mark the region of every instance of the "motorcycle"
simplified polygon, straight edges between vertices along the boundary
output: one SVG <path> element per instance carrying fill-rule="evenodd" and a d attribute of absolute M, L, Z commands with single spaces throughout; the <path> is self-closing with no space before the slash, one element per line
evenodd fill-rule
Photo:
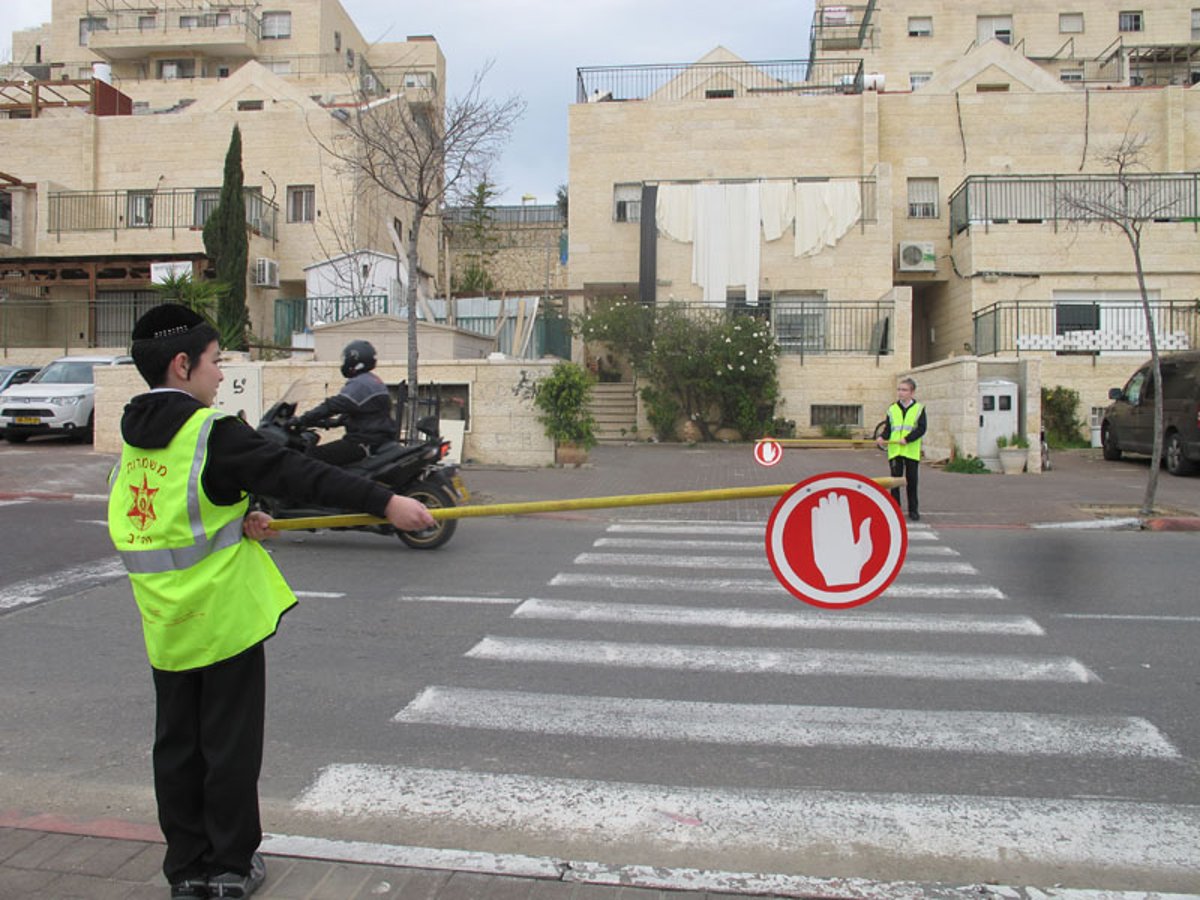
<path fill-rule="evenodd" d="M 453 507 L 468 500 L 457 465 L 443 461 L 451 444 L 440 437 L 437 416 L 424 416 L 415 423 L 421 440 L 415 443 L 389 442 L 372 451 L 370 455 L 342 468 L 378 482 L 395 493 L 415 499 L 431 509 Z M 267 439 L 303 453 L 309 452 L 320 440 L 315 427 L 300 427 L 294 420 L 297 404 L 290 397 L 290 390 L 284 398 L 271 406 L 264 415 L 257 429 Z M 389 524 L 341 527 L 332 530 L 356 530 L 396 536 L 408 546 L 417 549 L 435 549 L 448 542 L 456 530 L 457 519 L 439 520 L 430 528 L 415 532 L 398 531 Z M 252 499 L 252 506 L 278 519 L 345 514 L 344 509 L 299 506 L 287 498 L 257 496 Z M 341 423 L 339 417 L 332 417 L 318 427 L 338 427 Z"/>

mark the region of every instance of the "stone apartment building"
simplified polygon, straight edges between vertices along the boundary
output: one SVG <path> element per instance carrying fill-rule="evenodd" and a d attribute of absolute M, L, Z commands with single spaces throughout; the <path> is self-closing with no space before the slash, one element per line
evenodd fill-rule
<path fill-rule="evenodd" d="M 1150 353 L 1132 252 L 1123 234 L 1085 211 L 1088 202 L 1131 197 L 1143 211 L 1142 257 L 1160 348 L 1197 347 L 1200 286 L 1200 92 L 1200 9 L 1167 2 L 980 3 L 973 0 L 879 0 L 856 5 L 817 0 L 806 60 L 749 62 L 720 47 L 695 63 L 580 69 L 577 102 L 570 108 L 570 287 L 594 302 L 618 296 L 748 312 L 771 324 L 780 347 L 784 414 L 805 431 L 829 422 L 871 428 L 893 395 L 894 379 L 912 372 L 930 411 L 929 455 L 989 453 L 979 442 L 980 382 L 1001 377 L 1019 385 L 1019 430 L 1036 435 L 1041 419 L 1039 387 L 1062 385 L 1081 391 L 1083 418 Z M 1128 134 L 1144 141 L 1127 192 L 1106 157 Z"/>
<path fill-rule="evenodd" d="M 265 9 L 261 3 L 181 0 L 53 0 L 51 22 L 13 34 L 13 60 L 0 87 L 0 297 L 42 306 L 21 318 L 12 304 L 6 317 L 7 341 L 24 329 L 23 345 L 54 347 L 123 347 L 137 309 L 152 301 L 151 278 L 165 267 L 201 274 L 208 266 L 200 229 L 218 200 L 226 149 L 235 123 L 241 132 L 250 244 L 248 305 L 255 334 L 274 338 L 276 299 L 305 297 L 305 268 L 361 250 L 395 257 L 391 229 L 407 241 L 413 212 L 344 171 L 321 149 L 345 135 L 348 110 L 365 95 L 374 103 L 406 103 L 410 112 L 434 112 L 444 104 L 445 58 L 432 36 L 374 45 L 365 39 L 338 0 L 281 0 Z M 413 273 L 424 295 L 433 294 L 439 236 L 437 222 L 426 221 L 419 251 L 429 270 Z"/>

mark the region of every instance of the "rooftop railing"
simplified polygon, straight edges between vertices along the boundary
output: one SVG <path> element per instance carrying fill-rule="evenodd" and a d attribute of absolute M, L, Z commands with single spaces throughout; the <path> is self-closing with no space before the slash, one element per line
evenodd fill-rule
<path fill-rule="evenodd" d="M 108 191 L 53 191 L 48 194 L 48 214 L 47 231 L 60 237 L 64 233 L 108 231 L 139 230 L 165 229 L 169 231 L 202 229 L 219 202 L 220 188 L 174 188 L 159 189 Z M 265 199 L 257 189 L 245 189 L 246 222 L 251 231 L 271 240 L 275 238 L 278 213 L 277 205 Z"/>
<path fill-rule="evenodd" d="M 1140 303 L 1122 302 L 1087 302 L 1065 301 L 1046 303 L 1002 301 L 981 310 L 973 315 L 974 335 L 973 350 L 977 356 L 1030 353 L 1100 356 L 1109 355 L 1150 354 L 1150 344 L 1144 309 Z M 1159 350 L 1167 352 L 1200 348 L 1200 304 L 1194 300 L 1153 300 L 1149 304 Z"/>
<path fill-rule="evenodd" d="M 1118 177 L 1111 175 L 1027 175 L 969 176 L 950 195 L 950 238 L 975 225 L 1052 222 L 1057 230 L 1059 222 L 1096 221 L 1105 218 L 1094 211 L 1097 206 L 1124 210 L 1140 218 L 1169 222 L 1200 222 L 1200 173 L 1145 173 Z"/>
<path fill-rule="evenodd" d="M 754 62 L 708 62 L 577 68 L 577 103 L 640 100 L 724 99 L 738 97 L 847 93 L 861 93 L 863 88 L 862 61 L 857 59 L 815 59 Z"/>
<path fill-rule="evenodd" d="M 461 224 L 474 222 L 482 219 L 491 225 L 565 225 L 565 220 L 557 204 L 543 204 L 545 205 L 498 206 L 485 208 L 482 212 L 474 207 L 451 207 L 443 210 L 443 220 L 450 224 Z"/>

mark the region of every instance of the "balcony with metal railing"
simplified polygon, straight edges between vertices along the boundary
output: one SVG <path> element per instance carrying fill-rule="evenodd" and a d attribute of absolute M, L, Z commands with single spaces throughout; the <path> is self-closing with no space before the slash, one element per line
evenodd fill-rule
<path fill-rule="evenodd" d="M 894 354 L 893 325 L 895 318 L 895 304 L 889 300 L 863 301 L 830 301 L 817 297 L 806 299 L 762 296 L 755 305 L 735 301 L 723 307 L 700 303 L 673 303 L 672 307 L 680 310 L 689 317 L 746 317 L 769 328 L 782 355 L 803 359 L 807 356 L 886 356 Z"/>
<path fill-rule="evenodd" d="M 871 0 L 865 5 L 827 5 L 814 10 L 810 34 L 810 48 L 813 56 L 830 51 L 872 49 L 875 45 L 877 28 L 874 20 L 875 0 Z"/>
<path fill-rule="evenodd" d="M 974 353 L 981 356 L 1034 354 L 1045 355 L 1122 356 L 1150 354 L 1150 342 L 1144 307 L 1140 303 L 1063 301 L 1047 303 L 1001 301 L 973 314 Z M 1149 303 L 1158 348 L 1165 352 L 1188 350 L 1200 347 L 1200 301 L 1192 300 L 1156 300 Z"/>
<path fill-rule="evenodd" d="M 861 93 L 863 89 L 862 61 L 857 59 L 812 59 L 752 62 L 734 61 L 577 68 L 577 102 L 711 100 L 736 98 L 848 93 Z"/>
<path fill-rule="evenodd" d="M 1102 220 L 1095 210 L 1100 206 L 1125 210 L 1143 219 L 1164 222 L 1200 223 L 1200 173 L 1138 173 L 1118 177 L 1114 175 L 991 175 L 969 176 L 954 191 L 949 198 L 951 239 L 970 228 L 982 227 L 985 231 L 994 224 L 1051 224 L 1056 232 L 1063 223 Z"/>
<path fill-rule="evenodd" d="M 262 28 L 261 20 L 246 8 L 224 10 L 178 7 L 169 9 L 111 10 L 92 18 L 93 25 L 87 35 L 87 48 L 104 59 L 112 61 L 144 58 L 151 54 L 171 53 L 200 54 L 233 59 L 254 57 L 258 54 Z"/>
<path fill-rule="evenodd" d="M 148 235 L 166 231 L 173 239 L 177 232 L 200 231 L 219 202 L 220 188 L 172 188 L 162 189 L 104 191 L 52 191 L 48 193 L 46 232 L 61 241 L 64 234 L 84 232 L 111 232 L 115 241 L 120 233 L 142 232 Z M 246 224 L 252 233 L 270 240 L 275 240 L 278 215 L 278 205 L 265 199 L 257 189 L 247 188 L 245 192 Z"/>

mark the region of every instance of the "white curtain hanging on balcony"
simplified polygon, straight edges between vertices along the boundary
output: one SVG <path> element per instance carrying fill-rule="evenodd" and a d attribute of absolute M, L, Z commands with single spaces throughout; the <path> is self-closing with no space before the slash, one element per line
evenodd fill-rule
<path fill-rule="evenodd" d="M 658 188 L 656 206 L 656 224 L 659 231 L 663 236 L 681 243 L 692 243 L 695 214 L 694 207 L 694 184 L 661 184 Z"/>
<path fill-rule="evenodd" d="M 760 264 L 760 241 L 759 236 L 760 208 L 757 182 L 732 184 L 704 184 L 696 186 L 694 197 L 694 228 L 692 281 L 703 289 L 703 302 L 724 306 L 726 300 L 726 290 L 731 285 L 745 285 L 748 299 L 757 299 Z"/>
<path fill-rule="evenodd" d="M 795 185 L 795 257 L 806 257 L 818 254 L 827 246 L 834 246 L 861 218 L 861 193 L 858 181 L 828 181 L 824 182 L 800 182 Z"/>
<path fill-rule="evenodd" d="M 759 189 L 762 225 L 764 239 L 769 242 L 780 239 L 795 219 L 795 194 L 793 182 L 787 181 L 768 181 L 760 183 Z"/>

